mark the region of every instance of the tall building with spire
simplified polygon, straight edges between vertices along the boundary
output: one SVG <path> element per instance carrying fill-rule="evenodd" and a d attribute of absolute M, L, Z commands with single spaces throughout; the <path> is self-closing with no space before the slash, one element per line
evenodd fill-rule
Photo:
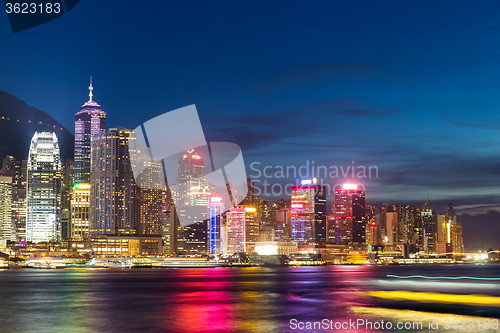
<path fill-rule="evenodd" d="M 81 106 L 80 111 L 75 114 L 75 146 L 74 157 L 75 161 L 74 168 L 74 179 L 75 183 L 84 183 L 88 184 L 90 182 L 91 154 L 91 137 L 106 133 L 106 113 L 101 110 L 101 106 L 93 100 L 93 93 L 92 78 L 90 79 L 89 94 L 89 100 Z"/>
<path fill-rule="evenodd" d="M 31 142 L 28 160 L 27 189 L 26 240 L 36 243 L 38 242 L 59 241 L 61 236 L 60 225 L 61 193 L 61 171 L 60 152 L 57 138 L 55 133 L 51 132 L 35 132 Z"/>
<path fill-rule="evenodd" d="M 80 110 L 75 116 L 75 136 L 74 167 L 74 184 L 71 195 L 71 206 L 70 210 L 71 214 L 70 230 L 66 234 L 70 234 L 72 239 L 87 239 L 90 234 L 90 203 L 89 199 L 90 193 L 91 151 L 91 139 L 106 133 L 106 113 L 102 111 L 100 105 L 93 100 L 93 93 L 92 78 L 91 76 L 89 90 L 89 99 L 85 104 L 81 106 Z"/>

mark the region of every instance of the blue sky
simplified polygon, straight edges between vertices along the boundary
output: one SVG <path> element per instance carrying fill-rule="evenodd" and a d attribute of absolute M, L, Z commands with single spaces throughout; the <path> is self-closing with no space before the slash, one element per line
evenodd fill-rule
<path fill-rule="evenodd" d="M 353 1 L 343 2 L 321 1 L 310 3 L 299 1 L 206 2 L 122 1 L 116 7 L 114 1 L 80 1 L 72 11 L 49 23 L 23 32 L 12 34 L 6 15 L 0 15 L 0 62 L 0 88 L 51 115 L 72 131 L 74 115 L 87 99 L 89 75 L 94 77 L 94 98 L 108 114 L 108 125 L 132 128 L 162 113 L 195 103 L 208 140 L 234 142 L 242 147 L 247 167 L 253 162 L 274 166 L 304 165 L 307 161 L 326 166 L 378 166 L 379 178 L 363 179 L 368 201 L 422 204 L 429 197 L 443 214 L 448 202 L 454 202 L 459 213 L 477 214 L 500 209 L 500 143 L 498 110 L 500 106 L 500 3 L 492 1 L 472 2 L 461 1 L 377 2 Z M 330 179 L 329 182 L 360 181 L 355 179 Z M 276 179 L 270 181 L 284 184 L 295 179 Z"/>

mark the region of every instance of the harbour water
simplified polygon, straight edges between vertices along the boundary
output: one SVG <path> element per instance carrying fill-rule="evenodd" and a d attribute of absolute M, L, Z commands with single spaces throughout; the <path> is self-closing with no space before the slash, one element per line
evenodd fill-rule
<path fill-rule="evenodd" d="M 500 296 L 499 281 L 493 279 L 500 276 L 500 268 L 496 266 L 483 266 L 449 265 L 445 266 L 384 266 L 269 267 L 169 269 L 88 269 L 84 268 L 53 270 L 15 269 L 0 271 L 0 332 L 7 332 L 274 332 L 321 331 L 364 332 L 405 331 L 396 329 L 370 329 L 366 327 L 335 329 L 335 324 L 363 320 L 374 322 L 382 320 L 392 324 L 419 321 L 423 323 L 422 329 L 412 331 L 447 332 L 454 331 L 443 327 L 446 319 L 473 320 L 500 317 L 500 311 L 482 310 L 481 306 L 456 306 L 452 304 L 439 304 L 402 301 L 394 303 L 368 296 L 366 290 L 384 290 L 388 275 L 409 276 L 413 275 L 458 277 L 471 276 L 492 278 L 492 281 L 458 280 L 445 281 L 417 279 L 410 280 L 420 290 L 429 286 L 429 291 L 448 293 L 456 292 L 439 286 L 449 287 L 456 283 L 460 294 L 485 294 Z M 389 280 L 393 290 L 406 290 L 412 285 L 403 279 Z M 428 321 L 440 320 L 438 329 L 428 329 Z M 309 323 L 323 323 L 312 330 L 299 329 Z M 471 332 L 494 332 L 493 327 L 486 329 L 475 327 Z M 478 289 L 478 283 L 486 284 Z M 324 320 L 329 322 L 328 330 Z"/>

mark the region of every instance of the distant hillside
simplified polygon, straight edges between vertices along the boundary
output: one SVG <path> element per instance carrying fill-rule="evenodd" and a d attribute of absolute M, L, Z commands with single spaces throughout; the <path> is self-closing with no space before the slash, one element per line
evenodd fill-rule
<path fill-rule="evenodd" d="M 17 98 L 5 92 L 0 90 L 0 168 L 1 162 L 6 155 L 11 155 L 19 159 L 27 159 L 29 151 L 30 141 L 35 131 L 50 131 L 55 132 L 58 138 L 62 159 L 72 159 L 74 148 L 74 135 L 58 122 L 46 113 L 35 108 L 29 106 L 24 102 Z"/>

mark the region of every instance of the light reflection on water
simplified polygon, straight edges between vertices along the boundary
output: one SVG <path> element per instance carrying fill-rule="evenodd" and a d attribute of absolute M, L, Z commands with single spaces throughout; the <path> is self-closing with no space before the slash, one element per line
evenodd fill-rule
<path fill-rule="evenodd" d="M 233 268 L 177 269 L 100 270 L 82 269 L 60 270 L 20 270 L 0 271 L 0 332 L 119 332 L 142 331 L 187 332 L 290 332 L 290 320 L 309 321 L 320 321 L 324 319 L 342 321 L 361 317 L 391 320 L 395 313 L 402 310 L 377 309 L 377 300 L 363 296 L 358 292 L 367 288 L 370 281 L 375 281 L 395 272 L 401 275 L 422 272 L 444 275 L 461 274 L 493 276 L 498 273 L 498 269 L 466 267 L 456 268 L 435 266 L 431 268 L 419 267 L 328 266 L 321 267 Z"/>

